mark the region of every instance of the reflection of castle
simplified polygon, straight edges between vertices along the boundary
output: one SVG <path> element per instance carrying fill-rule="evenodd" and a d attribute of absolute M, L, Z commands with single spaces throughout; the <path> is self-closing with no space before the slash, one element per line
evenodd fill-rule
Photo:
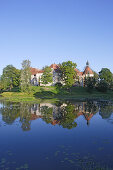
<path fill-rule="evenodd" d="M 42 103 L 40 104 L 36 104 L 32 105 L 31 110 L 31 120 L 36 120 L 34 119 L 42 118 L 46 116 L 50 118 L 51 121 L 49 122 L 53 125 L 60 124 L 61 118 L 62 116 L 63 118 L 63 113 L 65 116 L 65 109 L 67 105 L 68 107 L 68 104 L 65 104 L 65 103 L 59 106 L 54 105 L 56 104 L 46 103 Z M 90 105 L 88 106 L 87 102 L 78 102 L 80 103 L 73 104 L 74 108 L 74 113 L 73 111 L 74 116 L 74 120 L 81 116 L 83 116 L 87 122 L 88 125 L 91 118 L 92 118 L 94 114 L 98 112 L 97 108 L 95 110 L 94 107 L 93 107 L 94 105 L 96 107 L 97 102 L 93 102 L 93 105 L 93 106 L 92 105 Z M 50 108 L 52 109 L 50 114 L 48 113 L 47 113 Z M 45 108 L 45 112 L 42 111 L 42 108 Z"/>
<path fill-rule="evenodd" d="M 113 117 L 111 117 L 113 112 L 113 103 L 109 102 L 96 102 L 92 101 L 71 103 L 69 102 L 65 103 L 59 102 L 55 104 L 45 103 L 38 104 L 18 103 L 14 103 L 3 101 L 1 103 L 0 110 L 2 117 L 2 121 L 9 125 L 12 125 L 15 121 L 17 118 L 19 121 L 19 125 L 21 122 L 21 128 L 25 131 L 30 130 L 32 120 L 34 120 L 40 118 L 47 123 L 51 123 L 53 125 L 59 124 L 58 125 L 63 127 L 64 128 L 71 129 L 77 126 L 76 119 L 82 117 L 87 121 L 87 124 L 89 124 L 89 122 L 95 113 L 96 114 L 99 110 L 99 114 L 103 119 L 107 119 L 110 123 L 113 123 Z"/>

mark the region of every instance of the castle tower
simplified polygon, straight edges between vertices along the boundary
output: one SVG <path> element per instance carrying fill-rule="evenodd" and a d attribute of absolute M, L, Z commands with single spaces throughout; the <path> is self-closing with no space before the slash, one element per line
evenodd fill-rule
<path fill-rule="evenodd" d="M 86 66 L 89 66 L 89 63 L 87 59 Z"/>

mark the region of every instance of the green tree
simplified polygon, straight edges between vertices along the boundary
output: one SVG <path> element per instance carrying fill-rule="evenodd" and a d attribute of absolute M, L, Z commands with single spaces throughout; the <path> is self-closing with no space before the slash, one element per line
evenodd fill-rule
<path fill-rule="evenodd" d="M 13 65 L 8 65 L 3 69 L 3 73 L 0 80 L 2 85 L 2 88 L 5 90 L 9 88 L 11 89 L 11 88 L 19 86 L 20 82 L 20 70 L 16 69 Z"/>
<path fill-rule="evenodd" d="M 99 78 L 98 72 L 97 74 L 94 70 L 93 72 L 94 73 L 94 77 L 96 80 L 97 82 Z"/>
<path fill-rule="evenodd" d="M 0 77 L 0 90 L 3 90 L 3 84 L 2 77 Z"/>
<path fill-rule="evenodd" d="M 51 72 L 51 68 L 47 66 L 44 68 L 44 72 L 41 78 L 41 80 L 42 84 L 46 84 L 45 85 L 49 83 L 52 83 L 53 79 L 53 76 Z"/>
<path fill-rule="evenodd" d="M 31 62 L 28 60 L 24 60 L 22 63 L 21 76 L 21 80 L 20 87 L 22 92 L 26 92 L 29 93 L 31 88 L 31 73 L 30 68 Z"/>
<path fill-rule="evenodd" d="M 87 89 L 90 93 L 91 91 L 91 90 L 95 88 L 96 84 L 96 80 L 95 77 L 89 77 L 85 78 L 85 87 L 87 87 Z"/>
<path fill-rule="evenodd" d="M 76 77 L 76 73 L 75 69 L 77 65 L 76 64 L 76 63 L 71 62 L 73 61 L 66 61 L 68 62 L 64 62 L 60 65 L 61 73 L 61 78 L 64 83 L 66 87 L 71 87 L 75 82 Z"/>
<path fill-rule="evenodd" d="M 110 86 L 110 84 L 113 80 L 113 76 L 111 71 L 107 68 L 102 68 L 102 69 L 99 73 L 99 77 L 100 79 L 106 81 Z"/>
<path fill-rule="evenodd" d="M 97 90 L 101 92 L 107 92 L 108 88 L 109 87 L 107 82 L 104 80 L 100 80 L 97 85 Z"/>

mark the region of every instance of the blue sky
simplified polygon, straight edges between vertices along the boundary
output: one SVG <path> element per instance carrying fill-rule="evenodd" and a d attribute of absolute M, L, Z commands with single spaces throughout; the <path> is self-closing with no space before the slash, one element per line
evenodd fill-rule
<path fill-rule="evenodd" d="M 28 59 L 32 62 L 32 67 L 41 68 L 46 65 L 50 65 L 52 63 L 60 63 L 64 61 L 71 60 L 77 63 L 77 67 L 82 71 L 83 70 L 87 60 L 88 60 L 92 69 L 98 72 L 103 68 L 108 67 L 113 73 L 113 0 L 0 0 L 0 75 L 2 72 L 2 70 L 6 65 L 11 64 L 20 69 L 21 68 L 21 64 L 24 59 Z"/>

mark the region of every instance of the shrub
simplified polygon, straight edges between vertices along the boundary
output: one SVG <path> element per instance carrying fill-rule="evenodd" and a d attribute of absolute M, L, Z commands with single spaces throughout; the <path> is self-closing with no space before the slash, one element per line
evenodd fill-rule
<path fill-rule="evenodd" d="M 97 86 L 97 90 L 101 92 L 107 92 L 108 88 L 108 83 L 104 80 L 100 80 L 102 81 L 99 81 Z"/>
<path fill-rule="evenodd" d="M 58 82 L 54 85 L 58 88 L 59 88 L 63 86 L 62 83 Z"/>

